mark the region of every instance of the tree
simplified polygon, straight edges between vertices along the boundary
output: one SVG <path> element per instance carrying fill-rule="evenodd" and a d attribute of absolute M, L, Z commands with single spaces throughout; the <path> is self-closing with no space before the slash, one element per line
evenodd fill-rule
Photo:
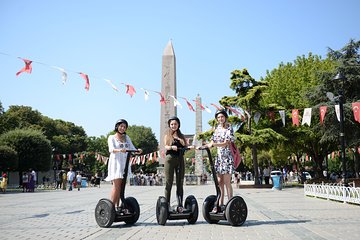
<path fill-rule="evenodd" d="M 335 70 L 321 75 L 321 83 L 310 98 L 314 101 L 320 101 L 324 102 L 324 105 L 330 106 L 335 104 L 335 102 L 328 99 L 322 99 L 318 96 L 324 96 L 327 92 L 331 92 L 335 95 L 339 94 L 341 89 L 345 98 L 344 111 L 344 128 L 346 143 L 347 147 L 352 149 L 354 153 L 354 167 L 349 166 L 348 170 L 355 172 L 357 178 L 359 178 L 360 160 L 359 153 L 357 150 L 360 146 L 360 124 L 354 120 L 351 103 L 360 101 L 360 55 L 359 53 L 360 41 L 350 40 L 348 44 L 339 50 L 334 50 L 329 47 L 328 58 L 337 63 Z M 339 124 L 336 118 L 334 109 L 332 107 L 327 115 L 325 123 L 322 127 L 323 138 L 320 140 L 331 146 L 330 151 L 334 151 L 339 149 Z M 341 72 L 346 78 L 345 83 L 333 81 L 335 74 Z"/>
<path fill-rule="evenodd" d="M 0 145 L 8 146 L 14 149 L 18 154 L 19 164 L 16 170 L 19 171 L 19 177 L 22 171 L 27 171 L 31 168 L 40 171 L 47 171 L 51 169 L 52 163 L 51 159 L 52 149 L 50 141 L 43 135 L 40 131 L 32 129 L 15 129 L 17 130 L 12 130 L 0 135 Z"/>
<path fill-rule="evenodd" d="M 159 144 L 155 136 L 155 135 L 150 128 L 142 126 L 130 125 L 132 126 L 129 126 L 126 132 L 132 140 L 133 143 L 135 147 L 140 148 L 143 150 L 143 154 L 145 155 L 154 152 L 158 150 L 158 146 Z M 139 165 L 135 165 L 135 167 L 134 171 L 137 171 L 141 169 L 145 172 L 156 172 L 159 165 L 158 161 L 149 161 L 149 159 L 145 159 L 145 165 L 143 166 Z"/>
<path fill-rule="evenodd" d="M 269 127 L 269 121 L 264 118 L 256 124 L 255 123 L 252 117 L 257 113 L 262 114 L 263 116 L 267 114 L 269 108 L 262 103 L 262 95 L 267 87 L 266 81 L 257 81 L 253 78 L 251 76 L 246 69 L 241 70 L 235 70 L 231 73 L 230 82 L 230 88 L 236 92 L 237 96 L 224 96 L 219 102 L 222 106 L 234 108 L 239 108 L 242 114 L 237 116 L 229 116 L 228 121 L 237 128 L 235 132 L 236 144 L 243 153 L 244 156 L 249 156 L 245 153 L 247 149 L 251 149 L 252 166 L 255 178 L 255 184 L 259 184 L 259 178 L 257 154 L 258 150 L 268 150 L 278 142 L 283 142 L 285 138 Z M 209 131 L 201 134 L 199 137 L 203 139 L 209 139 L 213 132 Z M 215 120 L 208 122 L 214 126 Z M 229 110 L 230 115 L 234 113 Z M 249 163 L 248 162 L 245 158 L 245 163 Z"/>
<path fill-rule="evenodd" d="M 86 149 L 86 134 L 83 128 L 75 125 L 74 123 L 64 121 L 59 119 L 55 120 L 45 116 L 28 106 L 11 106 L 4 114 L 0 115 L 0 120 L 1 126 L 0 133 L 20 128 L 27 128 L 36 129 L 42 131 L 46 137 L 50 140 L 54 149 L 54 153 L 66 154 L 70 154 L 85 151 Z"/>
<path fill-rule="evenodd" d="M 253 116 L 256 114 L 260 114 L 264 116 L 268 115 L 271 106 L 265 105 L 262 101 L 262 97 L 268 86 L 267 81 L 257 81 L 253 78 L 251 76 L 246 69 L 240 70 L 234 70 L 231 74 L 230 80 L 231 80 L 230 88 L 236 92 L 237 96 L 225 96 L 219 101 L 222 106 L 229 106 L 242 109 L 244 115 L 237 117 L 228 120 L 230 121 L 239 127 L 235 134 L 237 146 L 240 142 L 241 149 L 247 148 L 251 148 L 251 153 L 253 169 L 255 180 L 255 184 L 259 184 L 259 175 L 258 168 L 259 170 L 257 155 L 258 150 L 268 150 L 277 143 L 285 140 L 285 138 L 269 127 L 271 123 L 268 119 L 262 118 L 260 122 L 255 123 Z"/>
<path fill-rule="evenodd" d="M 321 57 L 309 53 L 308 57 L 302 56 L 297 58 L 294 63 L 280 64 L 278 68 L 266 73 L 265 81 L 269 84 L 263 100 L 267 105 L 273 105 L 278 109 L 287 110 L 286 122 L 291 122 L 291 109 L 297 109 L 301 110 L 307 107 L 313 107 L 312 118 L 317 120 L 312 122 L 310 126 L 295 126 L 287 123 L 285 127 L 280 124 L 274 125 L 276 131 L 284 135 L 288 139 L 284 146 L 288 149 L 289 153 L 295 155 L 298 163 L 301 156 L 306 153 L 310 155 L 315 164 L 315 167 L 320 175 L 322 168 L 322 164 L 328 150 L 329 145 L 320 141 L 324 134 L 320 131 L 319 114 L 317 104 L 319 104 L 319 99 L 313 101 L 310 97 L 321 84 L 321 75 L 334 71 L 335 62 L 330 59 L 321 60 Z M 326 93 L 316 94 L 323 99 L 326 98 Z M 277 117 L 276 121 L 281 124 L 281 118 Z"/>
<path fill-rule="evenodd" d="M 13 170 L 18 168 L 18 156 L 16 151 L 12 148 L 8 146 L 4 145 L 0 145 L 0 171 L 13 171 Z"/>
<path fill-rule="evenodd" d="M 17 106 L 13 105 L 15 106 L 10 106 L 8 110 L 2 114 L 1 118 L 2 118 L 2 129 L 3 134 L 4 132 L 18 128 L 28 128 L 41 129 L 41 126 L 38 124 L 42 121 L 42 117 L 41 113 L 35 110 L 32 110 L 32 108 L 28 106 Z"/>

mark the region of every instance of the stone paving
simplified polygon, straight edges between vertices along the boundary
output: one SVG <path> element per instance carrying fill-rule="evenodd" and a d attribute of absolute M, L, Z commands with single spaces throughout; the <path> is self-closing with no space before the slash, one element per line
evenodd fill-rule
<path fill-rule="evenodd" d="M 235 227 L 230 226 L 227 221 L 221 221 L 217 224 L 208 224 L 204 219 L 201 212 L 202 203 L 207 196 L 215 193 L 214 185 L 210 184 L 198 186 L 185 186 L 185 196 L 192 194 L 197 198 L 200 212 L 196 224 L 191 225 L 185 220 L 168 221 L 164 227 L 157 224 L 155 213 L 155 207 L 158 196 L 163 195 L 164 186 L 127 186 L 126 195 L 135 197 L 139 203 L 141 212 L 138 222 L 134 225 L 128 226 L 121 222 L 115 223 L 109 228 L 101 228 L 95 223 L 94 210 L 99 199 L 109 197 L 111 184 L 102 184 L 100 188 L 84 188 L 79 191 L 54 190 L 50 191 L 36 191 L 32 193 L 10 192 L 0 195 L 0 235 L 2 240 L 9 239 L 119 239 L 159 239 L 176 240 L 189 239 L 193 240 L 230 239 L 340 239 L 360 239 L 360 230 L 359 226 L 360 214 L 360 206 L 314 198 L 304 196 L 303 188 L 286 188 L 280 190 L 245 188 L 234 188 L 234 195 L 241 195 L 247 204 L 248 210 L 248 217 L 243 226 Z M 175 187 L 174 185 L 172 199 L 175 199 Z"/>

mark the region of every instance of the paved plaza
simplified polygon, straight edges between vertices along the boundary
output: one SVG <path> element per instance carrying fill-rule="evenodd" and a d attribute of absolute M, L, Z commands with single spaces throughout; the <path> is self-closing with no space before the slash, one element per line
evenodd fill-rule
<path fill-rule="evenodd" d="M 347 204 L 304 196 L 302 188 L 285 188 L 281 191 L 268 189 L 242 188 L 234 188 L 234 195 L 241 195 L 247 203 L 248 211 L 248 216 L 244 225 L 239 227 L 232 227 L 225 221 L 221 221 L 217 224 L 208 224 L 204 219 L 201 212 L 202 203 L 207 196 L 215 192 L 213 184 L 185 187 L 185 196 L 192 194 L 197 198 L 200 210 L 198 221 L 193 225 L 189 225 L 186 220 L 167 221 L 165 227 L 157 224 L 155 213 L 155 207 L 158 196 L 163 194 L 164 186 L 127 186 L 126 195 L 135 197 L 139 203 L 141 212 L 138 222 L 134 225 L 128 226 L 123 223 L 115 223 L 109 228 L 101 228 L 95 223 L 94 210 L 99 199 L 109 197 L 111 184 L 102 184 L 100 188 L 90 187 L 72 191 L 57 190 L 47 191 L 36 191 L 32 193 L 10 192 L 0 195 L 0 235 L 2 240 L 9 239 L 92 239 L 160 239 L 174 240 L 187 239 L 191 240 L 228 239 L 320 239 L 352 239 L 360 239 L 360 230 L 359 226 L 360 214 L 360 206 Z M 172 192 L 175 193 L 175 185 Z M 176 199 L 173 194 L 172 200 Z"/>

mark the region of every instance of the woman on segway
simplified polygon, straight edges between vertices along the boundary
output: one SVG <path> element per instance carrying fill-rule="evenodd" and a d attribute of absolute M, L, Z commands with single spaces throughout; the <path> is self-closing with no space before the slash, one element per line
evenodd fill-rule
<path fill-rule="evenodd" d="M 110 154 L 108 165 L 108 175 L 104 181 L 112 181 L 113 186 L 111 191 L 110 198 L 116 209 L 120 207 L 119 203 L 120 201 L 120 194 L 122 186 L 122 182 L 124 179 L 124 173 L 127 155 L 126 150 L 138 150 L 139 154 L 143 151 L 140 149 L 136 149 L 133 144 L 130 138 L 126 133 L 128 127 L 128 123 L 125 119 L 121 119 L 116 122 L 115 127 L 115 134 L 108 137 L 108 147 Z"/>
<path fill-rule="evenodd" d="M 234 134 L 232 126 L 227 122 L 228 116 L 225 110 L 218 110 L 215 115 L 215 119 L 217 120 L 218 124 L 212 137 L 210 143 L 206 144 L 208 148 L 217 147 L 217 157 L 215 161 L 215 168 L 219 184 L 220 191 L 221 193 L 219 202 L 220 210 L 216 207 L 212 210 L 213 214 L 224 210 L 224 192 L 226 187 L 227 196 L 229 201 L 233 196 L 233 191 L 231 183 L 231 177 L 234 172 L 234 162 L 233 157 L 230 150 L 230 142 L 234 141 Z"/>
<path fill-rule="evenodd" d="M 183 186 L 185 170 L 185 165 L 183 155 L 181 149 L 187 147 L 186 139 L 180 130 L 180 120 L 176 116 L 169 118 L 168 123 L 169 128 L 164 137 L 165 148 L 166 152 L 166 156 L 164 166 L 164 170 L 166 182 L 165 187 L 165 197 L 170 207 L 170 201 L 171 191 L 173 183 L 174 171 L 176 175 L 176 192 L 178 203 L 177 212 L 183 212 Z"/>

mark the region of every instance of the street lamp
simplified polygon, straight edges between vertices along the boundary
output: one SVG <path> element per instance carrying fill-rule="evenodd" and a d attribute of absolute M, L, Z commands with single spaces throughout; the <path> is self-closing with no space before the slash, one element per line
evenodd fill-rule
<path fill-rule="evenodd" d="M 343 171 L 343 182 L 346 186 L 346 169 L 345 150 L 345 143 L 344 124 L 344 106 L 343 108 L 344 100 L 343 89 L 346 78 L 340 72 L 332 79 L 335 81 L 341 81 L 341 86 L 339 89 L 339 100 L 340 120 L 340 132 L 341 152 L 341 156 Z"/>

